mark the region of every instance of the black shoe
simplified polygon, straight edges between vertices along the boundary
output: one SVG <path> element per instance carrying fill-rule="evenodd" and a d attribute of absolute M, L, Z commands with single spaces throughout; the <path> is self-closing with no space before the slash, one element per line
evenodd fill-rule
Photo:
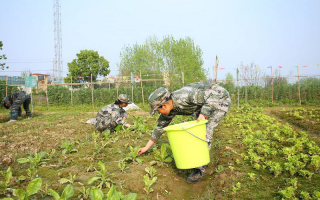
<path fill-rule="evenodd" d="M 198 169 L 194 169 L 194 172 L 193 172 L 188 176 L 187 181 L 189 183 L 195 183 L 199 181 L 204 178 L 205 174 L 205 171 L 203 170 Z"/>

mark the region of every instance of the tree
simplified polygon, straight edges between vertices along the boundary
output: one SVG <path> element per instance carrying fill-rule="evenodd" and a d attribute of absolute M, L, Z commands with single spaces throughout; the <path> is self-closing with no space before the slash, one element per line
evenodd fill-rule
<path fill-rule="evenodd" d="M 69 73 L 65 79 L 65 82 L 70 82 L 71 80 L 71 75 L 73 78 L 73 82 L 78 82 L 82 79 L 85 83 L 91 81 L 91 73 L 92 75 L 92 80 L 95 81 L 98 75 L 107 76 L 110 72 L 109 67 L 109 63 L 103 56 L 99 56 L 98 52 L 97 51 L 89 50 L 81 50 L 80 53 L 79 53 L 75 55 L 79 58 L 73 60 L 71 63 L 68 63 Z"/>
<path fill-rule="evenodd" d="M 119 67 L 120 74 L 124 76 L 129 76 L 131 72 L 139 74 L 140 69 L 143 75 L 151 75 L 162 74 L 169 73 L 170 82 L 182 83 L 182 74 L 184 74 L 184 83 L 187 84 L 193 82 L 206 80 L 206 71 L 202 68 L 203 62 L 201 49 L 197 46 L 195 46 L 193 40 L 190 38 L 175 40 L 173 37 L 169 36 L 160 41 L 151 37 L 146 40 L 145 44 L 141 45 L 136 44 L 131 47 L 124 47 L 120 55 L 121 59 Z"/>
<path fill-rule="evenodd" d="M 221 84 L 219 85 L 221 85 L 231 94 L 235 93 L 235 85 L 233 79 L 233 75 L 231 73 L 227 73 L 226 76 L 226 80 Z"/>
<path fill-rule="evenodd" d="M 6 69 L 10 68 L 7 66 L 5 67 L 6 64 L 7 63 L 0 63 L 0 67 L 3 71 L 5 69 L 3 68 L 8 68 Z M 2 60 L 4 60 L 8 59 L 7 58 L 5 54 L 1 55 L 0 56 L 0 60 L 4 59 Z M 3 44 L 1 40 L 0 42 L 0 50 L 2 50 L 2 49 Z"/>

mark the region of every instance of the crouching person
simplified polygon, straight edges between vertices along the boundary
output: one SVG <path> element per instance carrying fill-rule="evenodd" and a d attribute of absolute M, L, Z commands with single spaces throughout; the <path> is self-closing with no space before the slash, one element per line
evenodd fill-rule
<path fill-rule="evenodd" d="M 26 94 L 22 92 L 16 92 L 16 93 L 9 95 L 3 99 L 3 106 L 7 109 L 11 108 L 10 109 L 11 114 L 9 123 L 14 121 L 17 120 L 17 117 L 22 115 L 22 111 L 21 106 L 22 104 L 24 109 L 25 110 L 27 118 L 32 116 L 31 112 L 29 108 L 29 104 L 31 103 L 31 99 L 30 95 Z"/>
<path fill-rule="evenodd" d="M 95 118 L 94 126 L 98 131 L 102 132 L 106 130 L 110 130 L 110 132 L 114 132 L 116 127 L 120 125 L 127 127 L 131 127 L 132 126 L 125 121 L 128 116 L 127 112 L 122 108 L 127 107 L 130 102 L 128 96 L 125 94 L 120 94 L 118 98 L 115 102 L 104 107 L 99 111 Z"/>
<path fill-rule="evenodd" d="M 192 115 L 194 119 L 201 120 L 207 119 L 208 121 L 206 128 L 206 137 L 209 141 L 208 146 L 210 152 L 212 138 L 213 140 L 213 133 L 219 122 L 226 116 L 231 104 L 231 100 L 227 91 L 222 87 L 216 84 L 200 83 L 193 83 L 171 93 L 165 87 L 160 87 L 151 93 L 148 100 L 151 108 L 150 114 L 152 115 L 157 111 L 161 114 L 158 120 L 158 124 L 156 128 L 153 132 L 146 146 L 139 149 L 138 154 L 140 155 L 149 150 L 158 140 L 164 132 L 163 128 L 169 125 L 175 115 Z M 188 176 L 187 181 L 189 183 L 194 183 L 199 181 L 204 177 L 206 165 L 194 169 L 192 173 Z"/>

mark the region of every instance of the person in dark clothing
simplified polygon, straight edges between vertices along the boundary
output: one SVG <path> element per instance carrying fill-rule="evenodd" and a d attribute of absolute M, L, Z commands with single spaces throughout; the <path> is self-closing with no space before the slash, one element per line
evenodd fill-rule
<path fill-rule="evenodd" d="M 27 118 L 32 116 L 31 112 L 29 108 L 29 104 L 31 103 L 31 99 L 30 95 L 20 92 L 16 92 L 16 93 L 9 95 L 3 99 L 3 106 L 7 109 L 11 108 L 10 109 L 11 113 L 10 118 L 11 116 L 10 122 L 16 121 L 18 116 L 21 116 L 22 112 L 21 106 L 22 104 L 24 109 L 26 113 Z"/>

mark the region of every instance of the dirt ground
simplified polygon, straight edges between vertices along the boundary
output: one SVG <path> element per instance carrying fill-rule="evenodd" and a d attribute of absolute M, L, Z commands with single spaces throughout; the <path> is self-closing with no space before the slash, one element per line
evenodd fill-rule
<path fill-rule="evenodd" d="M 149 139 L 150 133 L 146 134 L 135 133 L 133 136 L 128 138 L 115 135 L 111 136 L 118 141 L 106 145 L 99 155 L 94 155 L 94 149 L 92 135 L 95 131 L 93 125 L 81 123 L 95 116 L 97 112 L 89 112 L 69 110 L 63 111 L 35 111 L 33 118 L 27 118 L 23 115 L 17 122 L 11 123 L 4 123 L 9 120 L 8 112 L 0 112 L 0 170 L 6 170 L 8 166 L 11 166 L 14 178 L 11 182 L 12 188 L 25 188 L 28 182 L 22 182 L 17 180 L 20 175 L 26 175 L 27 164 L 18 164 L 17 159 L 22 157 L 26 157 L 31 153 L 43 151 L 50 152 L 52 148 L 57 150 L 57 154 L 45 164 L 39 167 L 38 176 L 43 179 L 43 183 L 57 191 L 62 191 L 65 186 L 59 183 L 60 178 L 67 178 L 70 173 L 77 176 L 74 183 L 76 193 L 72 199 L 79 199 L 80 190 L 82 186 L 89 187 L 87 180 L 95 175 L 94 169 L 99 169 L 98 165 L 98 161 L 103 161 L 112 180 L 116 186 L 124 195 L 133 192 L 138 194 L 138 199 L 148 199 L 161 200 L 168 199 L 172 200 L 203 199 L 213 199 L 217 200 L 228 199 L 241 199 L 230 193 L 232 186 L 245 175 L 241 170 L 234 172 L 227 170 L 217 171 L 218 166 L 232 166 L 237 156 L 229 156 L 235 148 L 241 149 L 234 138 L 232 143 L 225 142 L 232 137 L 232 131 L 222 122 L 215 131 L 215 136 L 211 151 L 211 161 L 206 172 L 207 176 L 200 182 L 196 184 L 188 184 L 185 180 L 191 170 L 178 170 L 174 163 L 160 167 L 156 166 L 158 180 L 152 187 L 155 191 L 147 195 L 143 189 L 144 187 L 143 177 L 146 173 L 144 168 L 150 166 L 150 162 L 154 160 L 152 153 L 147 153 L 139 157 L 143 162 L 142 164 L 132 163 L 127 164 L 128 169 L 121 173 L 118 167 L 118 162 L 130 152 L 128 146 L 144 146 Z M 66 140 L 74 141 L 79 151 L 61 156 L 61 142 Z M 140 110 L 138 111 L 129 111 L 129 116 L 139 116 L 148 117 L 148 112 Z M 45 189 L 42 189 L 42 194 L 37 196 L 37 199 L 53 199 L 45 194 Z M 167 138 L 164 134 L 158 142 L 159 147 L 162 143 L 169 143 Z M 156 116 L 149 120 L 146 124 L 153 126 L 156 122 Z M 254 199 L 254 192 L 251 197 L 246 197 L 242 199 Z M 129 117 L 129 123 L 133 122 L 133 117 Z M 102 190 L 107 194 L 108 188 Z M 267 110 L 267 113 L 271 114 L 271 110 Z"/>
<path fill-rule="evenodd" d="M 144 168 L 150 166 L 149 162 L 153 160 L 153 155 L 147 154 L 139 157 L 144 161 L 142 165 L 134 164 L 126 164 L 130 168 L 122 174 L 117 166 L 118 160 L 121 156 L 130 151 L 123 146 L 128 143 L 133 146 L 144 146 L 150 137 L 146 135 L 138 140 L 128 139 L 121 139 L 113 145 L 108 145 L 99 157 L 92 156 L 92 146 L 89 142 L 92 134 L 95 130 L 93 125 L 81 123 L 93 117 L 97 113 L 73 111 L 55 112 L 36 111 L 32 118 L 27 118 L 23 115 L 17 122 L 11 123 L 4 123 L 9 120 L 7 113 L 0 113 L 0 158 L 1 170 L 5 170 L 9 166 L 11 166 L 14 178 L 12 183 L 13 187 L 25 187 L 26 183 L 21 183 L 17 181 L 17 177 L 26 173 L 27 164 L 18 164 L 17 159 L 22 157 L 26 157 L 31 153 L 43 151 L 51 152 L 51 148 L 61 152 L 60 146 L 62 141 L 67 140 L 72 141 L 76 141 L 81 144 L 77 153 L 69 154 L 65 156 L 57 156 L 39 168 L 39 176 L 43 178 L 45 183 L 49 185 L 56 190 L 61 190 L 64 188 L 58 182 L 60 178 L 67 178 L 69 173 L 76 175 L 75 190 L 80 189 L 82 185 L 88 186 L 86 181 L 95 174 L 88 169 L 93 166 L 98 169 L 97 160 L 104 161 L 108 170 L 111 174 L 113 180 L 119 190 L 125 194 L 131 192 L 138 193 L 138 199 L 198 199 L 213 179 L 213 166 L 209 166 L 208 173 L 212 174 L 199 183 L 195 184 L 188 184 L 185 180 L 190 170 L 178 170 L 173 163 L 163 167 L 156 167 L 158 180 L 152 187 L 155 191 L 148 195 L 143 191 L 144 186 L 143 177 L 146 173 Z M 149 112 L 143 111 L 129 111 L 129 116 L 140 116 L 147 117 Z M 164 135 L 159 143 L 168 142 Z"/>

